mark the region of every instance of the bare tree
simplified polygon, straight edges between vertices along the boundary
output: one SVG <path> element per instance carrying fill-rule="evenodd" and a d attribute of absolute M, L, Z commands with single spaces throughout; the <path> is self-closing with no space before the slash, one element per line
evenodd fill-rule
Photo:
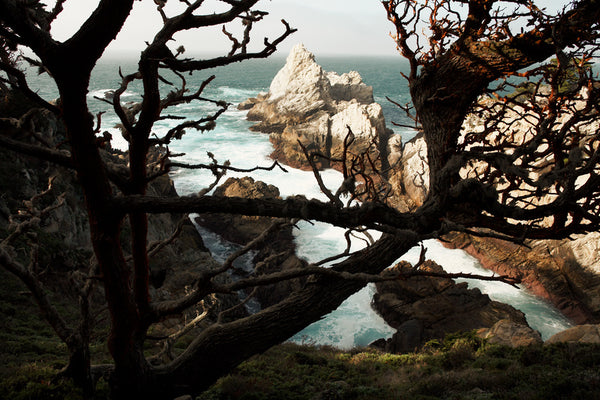
<path fill-rule="evenodd" d="M 95 257 L 110 316 L 111 333 L 107 342 L 115 365 L 109 366 L 112 398 L 167 398 L 203 390 L 242 361 L 286 339 L 330 311 L 370 281 L 382 279 L 378 274 L 417 243 L 455 230 L 497 236 L 520 243 L 524 238 L 557 238 L 598 229 L 598 127 L 586 131 L 584 124 L 598 119 L 598 86 L 588 69 L 564 62 L 565 58 L 587 61 L 597 50 L 600 14 L 597 0 L 577 1 L 555 16 L 547 15 L 530 1 L 463 0 L 384 1 L 399 50 L 410 61 L 409 83 L 417 122 L 426 137 L 431 186 L 426 202 L 413 212 L 401 213 L 379 200 L 343 206 L 338 195 L 353 190 L 351 185 L 329 191 L 329 203 L 296 196 L 285 199 L 218 198 L 207 195 L 163 199 L 145 194 L 150 181 L 169 172 L 170 162 L 150 160 L 148 153 L 153 147 L 169 144 L 190 129 L 209 130 L 228 104 L 202 97 L 209 78 L 199 88 L 189 89 L 184 74 L 248 59 L 268 57 L 293 30 L 284 20 L 282 34 L 255 53 L 248 50 L 250 30 L 266 13 L 251 9 L 259 0 L 220 0 L 228 9 L 220 13 L 204 12 L 204 1 L 182 1 L 173 17 L 163 1 L 157 3 L 164 24 L 140 55 L 138 71 L 125 76 L 110 102 L 121 122 L 129 147 L 127 168 L 113 164 L 103 159 L 96 125 L 86 99 L 92 68 L 123 26 L 133 6 L 133 0 L 103 0 L 73 36 L 62 43 L 53 39 L 50 28 L 66 1 L 58 0 L 51 11 L 36 1 L 0 0 L 0 33 L 6 42 L 28 47 L 57 84 L 61 99 L 52 105 L 29 89 L 24 74 L 4 60 L 0 61 L 6 84 L 22 91 L 63 121 L 68 137 L 68 151 L 21 142 L 0 134 L 0 146 L 76 170 L 84 195 Z M 149 278 L 148 214 L 165 213 L 224 213 L 324 221 L 348 229 L 383 231 L 382 237 L 360 252 L 350 253 L 329 270 L 316 266 L 221 283 L 216 279 L 233 268 L 231 260 L 198 276 L 186 297 L 160 302 L 150 297 Z M 151 364 L 143 353 L 150 326 L 209 300 L 212 296 L 308 275 L 307 283 L 280 303 L 247 317 L 229 322 L 220 320 L 200 331 L 184 352 L 159 365 Z M 205 60 L 182 58 L 182 50 L 168 47 L 177 32 L 225 24 L 237 20 L 241 21 L 245 30 L 240 40 L 224 29 L 233 44 L 229 54 Z M 552 71 L 538 67 L 524 74 L 531 78 L 539 71 L 550 86 L 535 84 L 526 96 L 514 96 L 492 103 L 480 101 L 497 79 L 513 76 L 553 56 L 560 62 Z M 193 101 L 212 101 L 218 111 L 194 121 L 179 122 L 161 138 L 151 137 L 152 126 L 170 106 Z M 508 110 L 533 119 L 532 131 L 517 141 L 506 118 Z M 125 106 L 120 97 L 134 80 L 142 81 L 143 101 L 132 107 Z M 476 110 L 486 122 L 483 131 L 460 134 L 466 115 Z M 161 97 L 160 86 L 163 71 L 171 71 L 181 81 L 180 87 Z M 126 256 L 120 238 L 127 216 L 131 232 L 131 263 Z M 567 93 L 559 89 L 568 64 L 578 74 Z M 205 166 L 219 176 L 231 166 L 216 163 Z M 351 168 L 345 170 L 347 181 L 357 174 L 366 182 L 376 182 Z M 241 251 L 262 245 L 260 236 Z M 366 189 L 377 200 L 378 188 Z M 81 379 L 91 381 L 92 369 Z M 560 118 L 568 107 L 570 117 Z M 564 57 L 573 50 L 577 57 Z M 5 266 L 11 259 L 0 259 Z"/>
<path fill-rule="evenodd" d="M 599 193 L 590 186 L 595 186 L 598 127 L 592 123 L 598 120 L 598 85 L 590 68 L 583 68 L 586 62 L 598 56 L 598 4 L 594 1 L 577 1 L 556 16 L 547 15 L 531 1 L 471 1 L 467 2 L 437 1 L 416 2 L 387 1 L 383 4 L 396 28 L 395 37 L 399 51 L 410 61 L 411 69 L 407 77 L 418 123 L 427 143 L 431 183 L 429 198 L 452 209 L 447 222 L 486 228 L 518 240 L 526 236 L 532 238 L 555 238 L 597 229 L 598 223 L 594 198 Z M 501 96 L 502 91 L 513 84 L 506 80 L 492 88 L 494 81 L 521 76 L 530 81 L 528 96 Z M 469 112 L 480 116 L 482 129 L 464 134 L 461 128 Z M 513 124 L 526 119 L 531 124 L 519 138 Z M 568 77 L 567 71 L 577 76 L 573 85 L 564 93 L 559 89 Z M 552 57 L 558 59 L 557 69 L 551 64 L 527 69 Z M 423 20 L 427 20 L 428 36 L 424 37 L 418 34 Z M 481 96 L 490 95 L 499 101 L 486 101 Z M 569 157 L 577 159 L 566 168 L 565 162 Z M 570 60 L 579 60 L 576 66 Z"/>

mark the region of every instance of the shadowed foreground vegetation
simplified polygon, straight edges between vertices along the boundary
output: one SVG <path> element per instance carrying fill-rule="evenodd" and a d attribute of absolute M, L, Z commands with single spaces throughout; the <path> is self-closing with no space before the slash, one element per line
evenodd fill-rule
<path fill-rule="evenodd" d="M 208 391 L 196 399 L 203 400 L 265 400 L 438 399 L 600 399 L 600 346 L 568 344 L 512 349 L 489 345 L 471 333 L 449 335 L 443 342 L 430 342 L 423 351 L 414 354 L 396 355 L 382 353 L 373 349 L 358 349 L 343 351 L 328 347 L 303 346 L 292 344 L 280 345 L 242 364 L 231 374 L 222 378 Z M 13 277 L 0 270 L 0 278 L 4 282 L 0 296 L 0 398 L 13 400 L 26 399 L 81 399 L 83 394 L 67 380 L 56 378 L 56 374 L 66 365 L 64 346 L 40 319 L 36 307 Z M 101 342 L 102 332 L 98 332 L 98 342 L 93 348 L 93 357 L 98 363 L 108 359 L 108 354 Z M 107 384 L 101 380 L 95 398 L 104 400 L 108 393 Z"/>
<path fill-rule="evenodd" d="M 418 354 L 392 355 L 369 349 L 361 349 L 345 352 L 330 348 L 318 348 L 288 344 L 277 347 L 244 363 L 232 374 L 223 378 L 199 399 L 206 400 L 242 399 L 246 400 L 305 399 L 325 400 L 376 399 L 594 399 L 600 398 L 600 347 L 591 345 L 564 345 L 515 349 L 486 345 L 469 334 L 449 336 L 442 344 L 433 345 Z"/>

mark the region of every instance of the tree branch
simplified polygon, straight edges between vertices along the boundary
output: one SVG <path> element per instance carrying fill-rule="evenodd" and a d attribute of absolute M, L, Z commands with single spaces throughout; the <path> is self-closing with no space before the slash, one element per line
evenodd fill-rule
<path fill-rule="evenodd" d="M 177 213 L 224 213 L 287 218 L 296 218 L 326 222 L 342 227 L 351 227 L 364 226 L 378 230 L 385 230 L 385 226 L 400 229 L 411 229 L 418 233 L 429 233 L 433 227 L 438 225 L 435 206 L 430 204 L 412 213 L 402 213 L 385 205 L 378 203 L 367 203 L 341 209 L 334 205 L 313 199 L 309 200 L 300 196 L 283 199 L 251 199 L 232 197 L 225 198 L 212 196 L 196 197 L 181 197 L 177 199 L 170 199 L 147 196 L 132 195 L 115 198 L 112 202 L 112 207 L 124 213 L 131 212 L 135 210 L 152 213 L 172 212 Z"/>

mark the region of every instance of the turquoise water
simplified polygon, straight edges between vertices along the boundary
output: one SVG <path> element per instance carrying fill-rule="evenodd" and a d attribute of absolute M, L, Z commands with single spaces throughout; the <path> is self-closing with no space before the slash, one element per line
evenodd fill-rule
<path fill-rule="evenodd" d="M 270 165 L 269 153 L 273 150 L 266 134 L 249 132 L 248 127 L 252 124 L 245 120 L 245 113 L 232 106 L 219 120 L 215 130 L 204 133 L 190 131 L 178 142 L 170 146 L 173 151 L 186 154 L 181 160 L 192 163 L 209 162 L 207 152 L 212 152 L 221 163 L 229 159 L 233 166 L 248 168 L 258 165 Z M 374 287 L 370 286 L 345 301 L 338 310 L 294 336 L 293 341 L 335 345 L 344 348 L 366 345 L 379 338 L 392 336 L 393 330 L 369 307 Z M 326 71 L 346 72 L 357 69 L 365 82 L 373 86 L 375 99 L 382 105 L 388 126 L 407 140 L 413 136 L 412 131 L 393 127 L 390 122 L 410 123 L 400 110 L 386 100 L 387 96 L 398 102 L 405 103 L 409 100 L 407 85 L 399 73 L 406 70 L 406 65 L 394 57 L 362 58 L 316 58 Z M 256 60 L 232 65 L 216 71 L 208 71 L 186 77 L 188 86 L 192 91 L 205 79 L 215 73 L 217 77 L 205 91 L 206 97 L 236 104 L 263 91 L 267 91 L 272 79 L 285 62 L 283 57 L 266 60 Z M 506 302 L 526 313 L 529 323 L 546 338 L 570 326 L 570 322 L 548 303 L 533 296 L 523 289 L 518 290 L 502 284 L 475 281 L 470 283 L 497 300 Z M 124 60 L 104 60 L 99 63 L 93 74 L 88 98 L 93 112 L 105 111 L 102 128 L 113 133 L 115 147 L 124 147 L 124 143 L 114 126 L 118 121 L 107 103 L 95 99 L 120 85 L 119 66 L 124 74 L 132 73 L 135 62 Z M 344 250 L 343 230 L 323 224 L 310 225 L 305 223 L 295 233 L 300 255 L 312 262 Z M 311 172 L 289 169 L 289 173 L 260 171 L 250 174 L 257 180 L 261 180 L 279 187 L 282 195 L 304 194 L 308 197 L 323 198 Z M 460 250 L 448 250 L 435 241 L 429 241 L 427 255 L 450 272 L 461 272 L 481 273 L 481 267 L 477 261 Z M 212 182 L 212 175 L 204 171 L 179 170 L 171 174 L 179 194 L 191 194 L 204 188 Z M 215 110 L 212 104 L 194 103 L 175 107 L 168 112 L 191 118 L 199 118 Z M 56 90 L 44 76 L 38 78 L 32 74 L 33 85 L 44 98 L 51 99 L 56 96 Z M 341 181 L 340 174 L 332 170 L 323 172 L 325 184 L 336 189 Z M 124 94 L 123 101 L 139 101 L 141 92 L 139 84 L 132 84 Z M 213 238 L 209 240 L 215 253 L 224 254 L 229 246 Z M 156 124 L 155 133 L 159 135 L 171 128 L 171 123 L 163 121 Z M 402 258 L 412 261 L 419 255 L 416 249 Z M 228 176 L 242 176 L 248 174 L 228 174 Z M 169 88 L 163 85 L 164 94 Z"/>

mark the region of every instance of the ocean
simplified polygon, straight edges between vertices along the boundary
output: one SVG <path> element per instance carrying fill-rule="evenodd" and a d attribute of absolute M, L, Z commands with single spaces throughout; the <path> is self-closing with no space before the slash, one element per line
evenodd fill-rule
<path fill-rule="evenodd" d="M 170 146 L 172 152 L 185 154 L 179 160 L 191 163 L 205 163 L 211 161 L 206 153 L 211 152 L 220 163 L 230 161 L 233 166 L 244 168 L 270 165 L 271 145 L 266 134 L 251 132 L 248 128 L 253 124 L 245 119 L 246 112 L 237 110 L 238 103 L 267 90 L 277 71 L 285 64 L 285 58 L 281 56 L 263 60 L 253 60 L 199 73 L 185 77 L 189 88 L 194 91 L 203 80 L 214 74 L 216 78 L 204 92 L 204 96 L 216 100 L 223 100 L 233 104 L 219 119 L 214 130 L 205 133 L 190 131 L 179 141 Z M 289 339 L 300 343 L 325 344 L 345 348 L 367 345 L 377 339 L 390 337 L 394 331 L 371 309 L 370 304 L 374 289 L 371 285 L 347 299 L 336 311 Z M 395 126 L 391 123 L 410 124 L 410 120 L 394 105 L 385 99 L 388 97 L 401 104 L 409 102 L 408 85 L 400 73 L 408 69 L 400 57 L 317 57 L 316 61 L 327 71 L 342 73 L 357 70 L 366 84 L 373 86 L 375 100 L 382 105 L 388 127 L 407 141 L 415 135 L 412 130 Z M 468 281 L 470 286 L 479 288 L 493 299 L 510 304 L 524 312 L 531 326 L 540 331 L 544 339 L 571 326 L 571 322 L 547 302 L 528 293 L 526 289 L 518 289 L 496 282 Z M 113 133 L 113 146 L 124 148 L 125 144 L 115 126 L 118 120 L 107 103 L 97 99 L 120 86 L 119 67 L 124 75 L 134 71 L 135 60 L 108 58 L 99 62 L 92 76 L 89 95 L 90 108 L 94 113 L 105 111 L 102 117 L 102 129 Z M 326 224 L 314 224 L 302 223 L 295 234 L 299 255 L 312 263 L 344 249 L 343 230 Z M 324 198 L 315 181 L 312 173 L 288 168 L 289 173 L 257 171 L 250 174 L 227 174 L 232 177 L 248 175 L 278 187 L 283 197 L 301 193 L 310 198 Z M 449 272 L 492 273 L 482 269 L 477 260 L 460 250 L 448 250 L 436 241 L 426 241 L 428 257 L 439 263 Z M 180 195 L 192 194 L 208 186 L 213 181 L 210 172 L 197 170 L 178 170 L 171 174 Z M 197 118 L 216 110 L 211 103 L 193 103 L 176 106 L 169 110 L 169 114 Z M 203 232 L 204 240 L 217 259 L 222 258 L 235 246 L 222 240 L 217 236 Z M 57 92 L 47 78 L 30 73 L 32 85 L 43 98 L 54 99 Z M 131 84 L 122 97 L 122 101 L 139 101 L 141 92 L 140 84 Z M 324 182 L 330 187 L 337 188 L 342 178 L 337 171 L 329 170 L 323 173 Z M 164 134 L 173 125 L 172 121 L 160 121 L 155 126 L 155 134 Z M 418 258 L 419 249 L 414 249 L 401 258 L 414 263 Z M 177 78 L 167 74 L 166 78 L 177 84 Z M 166 94 L 168 86 L 162 85 Z"/>

